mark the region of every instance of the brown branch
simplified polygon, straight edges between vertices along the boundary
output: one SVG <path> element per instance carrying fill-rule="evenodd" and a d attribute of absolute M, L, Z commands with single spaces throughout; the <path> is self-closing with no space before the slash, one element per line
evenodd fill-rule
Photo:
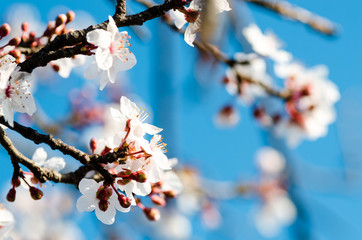
<path fill-rule="evenodd" d="M 54 40 L 49 43 L 43 48 L 32 56 L 23 62 L 19 64 L 21 71 L 29 72 L 30 73 L 36 68 L 40 66 L 44 66 L 45 62 L 50 62 L 47 60 L 53 60 L 58 59 L 64 57 L 60 54 L 58 55 L 56 54 L 52 57 L 56 59 L 47 58 L 46 60 L 42 61 L 42 65 L 39 65 L 39 61 L 45 56 L 53 51 L 58 51 L 65 47 L 73 46 L 81 43 L 86 44 L 86 37 L 87 33 L 96 29 L 107 29 L 108 20 L 97 25 L 91 26 L 87 28 L 82 30 L 72 31 L 66 34 L 61 35 L 57 36 Z M 157 5 L 137 14 L 125 16 L 125 0 L 118 0 L 117 3 L 116 12 L 113 17 L 117 26 L 117 27 L 121 27 L 135 25 L 141 25 L 145 22 L 164 15 L 168 11 L 172 9 L 180 8 L 188 3 L 188 1 L 178 0 L 165 1 L 163 4 Z"/>
<path fill-rule="evenodd" d="M 297 6 L 293 5 L 286 1 L 282 1 L 254 0 L 244 0 L 258 6 L 260 6 L 278 14 L 305 24 L 311 28 L 321 33 L 332 36 L 337 34 L 337 29 L 336 25 L 327 19 L 314 14 L 307 10 Z"/>

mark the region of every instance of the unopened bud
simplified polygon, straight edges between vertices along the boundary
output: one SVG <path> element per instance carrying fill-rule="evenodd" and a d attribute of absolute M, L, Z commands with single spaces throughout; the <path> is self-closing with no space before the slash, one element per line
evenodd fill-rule
<path fill-rule="evenodd" d="M 11 28 L 9 24 L 6 23 L 0 26 L 0 38 L 7 36 L 10 32 L 11 30 Z"/>
<path fill-rule="evenodd" d="M 98 204 L 100 210 L 104 212 L 107 211 L 109 203 L 107 200 L 100 200 Z"/>
<path fill-rule="evenodd" d="M 157 221 L 159 220 L 161 216 L 159 210 L 155 208 L 144 208 L 143 210 L 147 218 L 152 221 Z"/>
<path fill-rule="evenodd" d="M 146 182 L 147 178 L 147 177 L 146 173 L 142 170 L 141 171 L 133 172 L 130 176 L 130 178 L 138 182 L 142 183 Z"/>
<path fill-rule="evenodd" d="M 34 187 L 30 186 L 30 189 L 29 189 L 31 197 L 35 200 L 40 200 L 43 196 L 43 192 L 41 190 Z"/>
<path fill-rule="evenodd" d="M 52 68 L 55 72 L 59 72 L 60 68 L 59 65 L 55 64 L 50 65 L 52 66 Z"/>
<path fill-rule="evenodd" d="M 7 201 L 12 202 L 14 202 L 16 197 L 16 192 L 15 188 L 11 188 L 8 193 L 6 197 Z"/>
<path fill-rule="evenodd" d="M 23 24 L 22 22 L 21 28 L 23 32 L 27 32 L 29 29 L 29 23 L 28 22 L 24 22 Z"/>
<path fill-rule="evenodd" d="M 56 26 L 59 26 L 67 22 L 67 16 L 64 14 L 59 14 L 56 19 L 56 23 L 55 21 Z"/>
<path fill-rule="evenodd" d="M 66 23 L 69 23 L 73 21 L 75 17 L 75 13 L 72 11 L 68 11 L 66 15 L 67 19 Z"/>
<path fill-rule="evenodd" d="M 65 26 L 63 25 L 59 25 L 61 26 L 56 27 L 54 31 L 56 35 L 59 35 L 63 34 L 65 30 Z"/>
<path fill-rule="evenodd" d="M 164 191 L 163 194 L 164 194 L 166 198 L 175 198 L 177 195 L 176 191 L 172 190 L 167 190 L 169 191 Z"/>
<path fill-rule="evenodd" d="M 164 198 L 158 195 L 154 194 L 152 195 L 150 196 L 152 197 L 150 197 L 153 203 L 158 204 L 156 205 L 165 206 L 166 204 L 166 202 Z"/>
<path fill-rule="evenodd" d="M 39 183 L 39 180 L 35 177 L 31 177 L 30 179 L 31 183 L 35 185 Z"/>
<path fill-rule="evenodd" d="M 20 177 L 13 177 L 11 181 L 12 184 L 15 189 L 17 187 L 20 186 L 21 182 L 19 178 Z"/>
<path fill-rule="evenodd" d="M 129 199 L 125 196 L 121 194 L 119 195 L 118 196 L 118 200 L 120 204 L 123 208 L 127 208 L 131 206 L 131 203 Z"/>
<path fill-rule="evenodd" d="M 21 38 L 19 37 L 15 37 L 11 39 L 8 44 L 10 46 L 15 46 L 15 47 L 19 45 L 21 41 Z"/>
<path fill-rule="evenodd" d="M 33 31 L 29 33 L 29 41 L 34 41 L 36 37 L 35 31 L 34 33 Z"/>
<path fill-rule="evenodd" d="M 43 34 L 44 36 L 49 37 L 53 34 L 55 26 L 54 28 L 54 24 L 55 25 L 54 21 L 50 22 L 49 21 L 47 28 Z"/>
<path fill-rule="evenodd" d="M 118 180 L 117 183 L 118 184 L 123 186 L 124 185 L 128 184 L 131 180 L 129 179 L 120 179 L 122 180 Z"/>
<path fill-rule="evenodd" d="M 8 53 L 16 59 L 20 59 L 21 55 L 21 51 L 18 49 L 14 49 L 12 50 Z"/>
<path fill-rule="evenodd" d="M 96 138 L 92 138 L 90 142 L 90 148 L 92 151 L 93 154 L 97 146 L 97 142 Z"/>

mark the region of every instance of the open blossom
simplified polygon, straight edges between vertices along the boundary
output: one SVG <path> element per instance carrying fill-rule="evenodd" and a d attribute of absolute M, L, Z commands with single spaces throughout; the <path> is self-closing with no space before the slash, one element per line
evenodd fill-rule
<path fill-rule="evenodd" d="M 114 109 L 116 108 L 111 108 L 111 113 L 114 119 L 118 121 L 121 126 L 124 126 L 125 130 L 129 128 L 129 132 L 128 136 L 130 139 L 137 138 L 142 138 L 147 133 L 153 135 L 159 133 L 162 129 L 147 123 L 142 122 L 148 117 L 148 114 L 141 110 L 135 103 L 131 101 L 126 97 L 122 96 L 120 100 L 120 110 Z M 119 142 L 124 136 L 125 132 L 121 131 L 123 132 L 116 134 L 115 142 Z"/>
<path fill-rule="evenodd" d="M 4 207 L 0 206 L 0 239 L 6 239 L 6 236 L 7 238 L 9 232 L 11 231 L 13 227 L 15 222 L 14 217 L 12 213 L 6 209 Z"/>
<path fill-rule="evenodd" d="M 62 58 L 51 62 L 55 65 L 58 67 L 59 67 L 58 74 L 63 78 L 67 78 L 69 77 L 71 72 L 74 67 L 83 65 L 84 64 L 86 60 L 86 56 L 82 55 L 77 55 L 71 58 Z"/>
<path fill-rule="evenodd" d="M 97 29 L 92 31 L 87 34 L 87 41 L 97 47 L 95 54 L 95 61 L 87 69 L 85 73 L 85 77 L 89 79 L 93 79 L 100 75 L 100 91 L 104 88 L 108 82 L 114 83 L 115 81 L 116 73 L 120 71 L 124 71 L 132 68 L 136 63 L 136 59 L 134 55 L 129 49 L 130 44 L 129 43 L 129 37 L 127 31 L 119 32 L 117 27 L 112 17 L 109 15 L 109 22 L 106 30 L 101 29 Z"/>
<path fill-rule="evenodd" d="M 283 50 L 280 50 L 281 44 L 275 36 L 275 35 L 271 33 L 263 34 L 262 32 L 256 24 L 251 24 L 244 28 L 242 32 L 245 37 L 251 45 L 254 51 L 262 56 L 269 57 L 278 62 L 286 62 L 290 61 L 292 57 L 291 54 Z"/>
<path fill-rule="evenodd" d="M 15 62 L 15 60 L 12 56 L 6 55 L 0 59 L 0 102 L 5 120 L 13 127 L 14 116 L 13 118 L 14 111 L 23 113 L 27 113 L 28 115 L 32 115 L 36 110 L 35 102 L 29 90 L 30 86 L 29 81 L 30 74 L 24 72 L 20 72 Z"/>
<path fill-rule="evenodd" d="M 237 63 L 231 68 L 227 69 L 225 78 L 224 83 L 228 92 L 232 95 L 238 95 L 242 101 L 246 104 L 252 104 L 256 98 L 260 97 L 265 96 L 265 90 L 257 84 L 254 84 L 249 81 L 250 80 L 270 85 L 271 81 L 270 77 L 266 73 L 266 64 L 264 60 L 255 54 L 236 53 L 234 56 L 235 61 L 242 63 L 245 62 L 245 64 L 241 64 Z"/>
<path fill-rule="evenodd" d="M 114 223 L 115 220 L 116 210 L 123 212 L 128 212 L 131 208 L 123 208 L 119 203 L 117 195 L 111 187 L 104 186 L 103 181 L 97 183 L 96 180 L 83 178 L 79 183 L 79 190 L 83 195 L 78 199 L 76 204 L 77 208 L 80 212 L 85 211 L 95 211 L 97 218 L 105 224 L 109 225 Z"/>
<path fill-rule="evenodd" d="M 63 170 L 66 164 L 63 158 L 59 157 L 53 157 L 49 159 L 47 159 L 47 154 L 43 147 L 36 149 L 32 157 L 32 159 L 37 166 L 43 167 L 57 171 Z"/>
<path fill-rule="evenodd" d="M 328 125 L 335 121 L 336 115 L 334 105 L 340 98 L 340 94 L 336 85 L 327 79 L 328 71 L 326 67 L 322 66 L 317 66 L 311 69 L 307 69 L 301 65 L 296 63 L 282 64 L 276 65 L 275 70 L 276 75 L 282 78 L 286 79 L 286 88 L 290 91 L 291 95 L 290 99 L 286 102 L 286 110 L 290 119 L 283 119 L 278 122 L 276 126 L 276 135 L 285 137 L 289 146 L 294 147 L 298 145 L 303 138 L 314 140 L 327 134 L 328 130 Z"/>
<path fill-rule="evenodd" d="M 187 23 L 189 23 L 186 29 L 184 37 L 186 43 L 193 47 L 193 42 L 195 41 L 197 32 L 200 31 L 201 25 L 200 11 L 201 11 L 205 0 L 193 0 L 190 4 L 188 8 L 176 10 L 171 10 L 170 13 L 171 17 L 174 19 L 176 27 L 180 29 Z M 215 15 L 225 11 L 230 11 L 231 9 L 229 5 L 227 0 L 211 0 L 210 3 L 214 5 L 213 8 L 215 11 Z"/>

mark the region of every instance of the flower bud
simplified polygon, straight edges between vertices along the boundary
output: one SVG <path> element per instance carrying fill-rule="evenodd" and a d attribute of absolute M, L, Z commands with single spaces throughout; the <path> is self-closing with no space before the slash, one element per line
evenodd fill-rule
<path fill-rule="evenodd" d="M 146 182 L 147 178 L 147 177 L 146 173 L 143 170 L 135 172 L 130 175 L 130 178 L 138 182 L 142 183 Z"/>
<path fill-rule="evenodd" d="M 50 65 L 52 66 L 52 68 L 55 72 L 59 72 L 60 68 L 59 65 L 55 64 Z"/>
<path fill-rule="evenodd" d="M 72 22 L 73 21 L 75 17 L 75 13 L 72 11 L 68 11 L 66 15 L 67 19 L 66 24 Z"/>
<path fill-rule="evenodd" d="M 35 200 L 40 200 L 43 196 L 43 192 L 41 190 L 34 187 L 30 186 L 30 189 L 29 189 L 31 197 Z"/>
<path fill-rule="evenodd" d="M 123 208 L 127 208 L 131 206 L 131 203 L 129 199 L 125 196 L 121 194 L 119 195 L 118 196 L 118 200 L 120 204 Z"/>
<path fill-rule="evenodd" d="M 21 38 L 19 37 L 15 37 L 11 39 L 8 44 L 10 46 L 15 46 L 15 47 L 19 45 L 21 42 Z"/>
<path fill-rule="evenodd" d="M 97 147 L 97 142 L 96 138 L 92 138 L 90 142 L 90 148 L 92 151 L 93 154 L 94 152 Z"/>
<path fill-rule="evenodd" d="M 59 14 L 56 19 L 55 24 L 57 26 L 59 26 L 67 22 L 67 16 L 64 14 Z"/>
<path fill-rule="evenodd" d="M 65 30 L 65 26 L 63 25 L 59 25 L 61 26 L 56 27 L 54 31 L 56 35 L 59 35 L 63 34 Z"/>
<path fill-rule="evenodd" d="M 152 202 L 160 206 L 165 206 L 166 204 L 166 202 L 164 198 L 156 194 L 152 194 L 150 198 L 151 198 Z"/>
<path fill-rule="evenodd" d="M 11 28 L 9 24 L 6 23 L 0 26 L 0 38 L 7 36 L 10 32 L 11 30 Z"/>
<path fill-rule="evenodd" d="M 14 49 L 12 50 L 8 53 L 16 59 L 20 59 L 21 55 L 21 51 L 18 49 Z"/>
<path fill-rule="evenodd" d="M 24 22 L 23 24 L 22 22 L 21 28 L 23 32 L 27 32 L 29 29 L 29 23 L 28 22 Z"/>
<path fill-rule="evenodd" d="M 98 204 L 100 210 L 104 212 L 107 211 L 109 203 L 107 200 L 100 200 Z"/>
<path fill-rule="evenodd" d="M 132 180 L 128 179 L 120 179 L 122 180 L 117 180 L 117 184 L 122 185 L 122 186 L 127 184 Z"/>
<path fill-rule="evenodd" d="M 163 194 L 164 194 L 166 198 L 175 198 L 177 195 L 176 191 L 172 190 L 167 190 L 169 191 L 164 191 Z"/>
<path fill-rule="evenodd" d="M 21 182 L 19 177 L 13 177 L 11 181 L 12 184 L 15 189 L 17 187 L 20 186 Z"/>
<path fill-rule="evenodd" d="M 34 33 L 33 31 L 29 33 L 29 41 L 33 41 L 37 38 L 36 37 L 35 31 Z"/>
<path fill-rule="evenodd" d="M 16 197 L 16 192 L 15 188 L 11 188 L 8 193 L 6 197 L 7 201 L 12 202 L 14 202 Z"/>
<path fill-rule="evenodd" d="M 151 221 L 157 221 L 159 220 L 161 216 L 159 210 L 155 208 L 144 208 L 143 211 L 148 219 Z"/>
<path fill-rule="evenodd" d="M 34 176 L 30 178 L 31 183 L 35 185 L 39 183 L 39 180 L 35 177 Z"/>

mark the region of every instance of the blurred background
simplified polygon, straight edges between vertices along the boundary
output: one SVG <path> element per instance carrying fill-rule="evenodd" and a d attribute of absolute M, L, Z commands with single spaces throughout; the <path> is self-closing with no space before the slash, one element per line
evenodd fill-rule
<path fill-rule="evenodd" d="M 329 79 L 337 85 L 342 97 L 336 105 L 337 121 L 329 126 L 328 135 L 315 141 L 304 141 L 296 149 L 289 149 L 282 140 L 265 130 L 254 120 L 252 108 L 236 102 L 235 98 L 227 93 L 222 82 L 225 75 L 226 65 L 201 56 L 196 48 L 192 48 L 184 42 L 183 35 L 172 30 L 158 18 L 148 22 L 143 26 L 121 29 L 128 31 L 131 36 L 132 51 L 138 60 L 134 69 L 119 74 L 115 84 L 107 86 L 102 92 L 98 90 L 98 80 L 92 81 L 83 78 L 84 67 L 75 68 L 68 79 L 62 78 L 49 67 L 37 70 L 34 77 L 33 92 L 39 110 L 33 120 L 19 114 L 17 120 L 26 125 L 36 125 L 40 131 L 47 131 L 88 152 L 88 144 L 91 137 L 96 137 L 102 129 L 96 109 L 119 103 L 120 96 L 126 95 L 150 113 L 149 121 L 163 129 L 164 142 L 167 143 L 168 157 L 178 157 L 178 173 L 189 182 L 184 196 L 170 202 L 162 212 L 162 219 L 158 222 L 148 222 L 141 211 L 137 209 L 127 214 L 118 213 L 115 224 L 111 226 L 102 225 L 92 213 L 80 213 L 73 207 L 79 194 L 75 187 L 47 183 L 43 201 L 33 202 L 27 192 L 14 203 L 7 203 L 5 197 L 10 187 L 12 168 L 7 152 L 1 150 L 2 165 L 0 179 L 3 191 L 0 202 L 15 214 L 16 222 L 13 239 L 256 239 L 306 239 L 317 240 L 362 239 L 362 233 L 358 225 L 362 222 L 362 137 L 362 90 L 361 75 L 362 33 L 360 29 L 362 1 L 352 0 L 345 2 L 320 0 L 288 1 L 337 23 L 337 36 L 325 36 L 300 23 L 286 19 L 267 9 L 242 1 L 235 0 L 230 2 L 233 9 L 239 13 L 234 18 L 236 29 L 228 20 L 228 15 L 222 15 L 215 41 L 230 58 L 235 52 L 250 51 L 242 42 L 241 29 L 237 28 L 254 22 L 264 31 L 271 30 L 283 44 L 283 48 L 308 67 L 323 64 L 329 68 Z M 105 0 L 99 1 L 6 1 L 1 4 L 1 23 L 7 22 L 21 33 L 20 26 L 23 21 L 28 21 L 32 30 L 41 32 L 50 20 L 54 20 L 58 14 L 73 10 L 77 15 L 72 27 L 78 29 L 101 22 L 114 13 L 114 2 Z M 290 211 L 286 222 L 271 217 L 261 228 L 257 218 L 266 201 L 260 195 L 248 192 L 248 187 L 265 182 L 262 171 L 257 163 L 257 153 L 266 146 L 272 146 L 284 156 L 286 173 L 283 177 L 284 186 L 296 211 L 295 217 Z M 229 104 L 234 106 L 241 121 L 231 127 L 224 127 L 216 123 L 220 109 Z M 31 157 L 37 146 L 8 130 L 7 132 L 24 154 Z M 142 4 L 129 0 L 129 15 L 146 9 Z M 67 167 L 64 172 L 77 168 L 77 162 L 67 157 Z M 50 157 L 58 154 L 45 147 Z M 285 206 L 280 206 L 282 213 Z"/>

